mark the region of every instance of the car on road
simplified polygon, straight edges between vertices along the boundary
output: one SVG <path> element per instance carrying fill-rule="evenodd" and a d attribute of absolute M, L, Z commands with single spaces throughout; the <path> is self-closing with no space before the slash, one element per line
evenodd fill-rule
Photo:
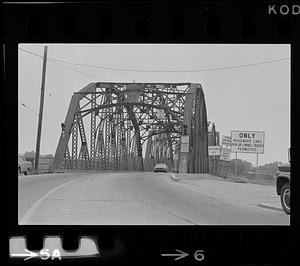
<path fill-rule="evenodd" d="M 158 165 L 157 163 L 154 167 L 154 172 L 166 172 L 167 174 L 168 170 L 168 166 L 167 165 L 163 163 L 159 163 Z"/>
<path fill-rule="evenodd" d="M 276 189 L 277 195 L 281 196 L 280 197 L 282 207 L 286 214 L 290 215 L 290 192 L 291 194 L 290 187 L 290 182 L 291 178 L 290 171 L 290 149 L 289 151 L 289 163 L 281 164 L 278 167 L 278 173 L 277 171 L 275 175 L 276 181 Z"/>
<path fill-rule="evenodd" d="M 28 175 L 32 170 L 32 164 L 31 162 L 26 160 L 24 156 L 24 155 L 19 154 L 18 157 L 18 174 L 24 173 L 24 175 Z"/>

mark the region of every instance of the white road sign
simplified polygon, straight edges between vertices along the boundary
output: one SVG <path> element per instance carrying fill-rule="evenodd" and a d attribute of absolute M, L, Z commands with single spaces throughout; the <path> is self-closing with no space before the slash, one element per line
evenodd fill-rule
<path fill-rule="evenodd" d="M 184 152 L 189 152 L 189 136 L 182 136 L 181 139 L 181 150 L 179 151 Z"/>
<path fill-rule="evenodd" d="M 181 143 L 189 143 L 189 136 L 182 136 L 181 139 Z"/>
<path fill-rule="evenodd" d="M 221 145 L 224 146 L 229 146 L 230 148 L 231 142 L 231 136 L 229 136 L 223 135 L 222 137 L 222 141 Z"/>
<path fill-rule="evenodd" d="M 231 152 L 242 153 L 256 153 L 263 154 L 264 152 L 264 144 L 265 132 L 263 131 L 250 131 L 236 130 L 232 130 L 231 133 Z"/>
<path fill-rule="evenodd" d="M 208 146 L 208 154 L 209 156 L 213 156 L 220 155 L 221 149 L 221 147 L 219 146 Z"/>
<path fill-rule="evenodd" d="M 231 160 L 230 159 L 230 149 L 229 149 L 222 147 L 221 151 L 220 160 L 227 161 Z"/>
<path fill-rule="evenodd" d="M 156 109 L 156 114 L 158 119 L 163 119 L 165 116 L 165 111 L 162 109 Z"/>

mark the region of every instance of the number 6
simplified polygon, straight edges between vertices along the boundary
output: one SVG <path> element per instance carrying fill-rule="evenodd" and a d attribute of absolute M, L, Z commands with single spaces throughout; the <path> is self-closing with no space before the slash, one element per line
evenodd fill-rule
<path fill-rule="evenodd" d="M 200 261 L 204 260 L 204 253 L 203 255 L 204 250 L 196 250 L 194 254 L 194 256 L 195 260 Z"/>

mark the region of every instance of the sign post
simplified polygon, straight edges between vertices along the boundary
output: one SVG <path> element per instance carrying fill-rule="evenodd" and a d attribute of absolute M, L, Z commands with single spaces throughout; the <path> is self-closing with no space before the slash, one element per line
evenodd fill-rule
<path fill-rule="evenodd" d="M 257 182 L 258 179 L 258 171 L 259 173 L 258 166 L 258 154 L 257 152 L 256 163 L 256 177 L 255 178 Z"/>
<path fill-rule="evenodd" d="M 236 178 L 237 168 L 237 153 L 236 151 L 235 164 L 235 176 Z"/>
<path fill-rule="evenodd" d="M 208 146 L 209 163 L 209 165 L 210 173 L 215 174 L 216 163 L 215 156 L 217 156 L 221 154 L 221 146 Z M 211 159 L 212 155 L 213 157 L 213 162 Z"/>

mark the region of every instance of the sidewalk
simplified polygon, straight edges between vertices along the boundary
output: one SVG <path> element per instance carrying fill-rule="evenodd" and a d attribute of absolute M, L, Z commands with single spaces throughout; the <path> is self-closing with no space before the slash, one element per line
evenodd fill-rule
<path fill-rule="evenodd" d="M 281 205 L 279 196 L 276 194 L 276 190 L 275 186 L 271 185 L 267 185 L 239 182 L 232 180 L 219 177 L 208 174 L 178 174 L 170 173 L 171 179 L 181 185 L 189 189 L 194 191 L 223 201 L 229 203 L 236 204 L 237 202 L 242 205 L 254 206 L 283 212 Z"/>

